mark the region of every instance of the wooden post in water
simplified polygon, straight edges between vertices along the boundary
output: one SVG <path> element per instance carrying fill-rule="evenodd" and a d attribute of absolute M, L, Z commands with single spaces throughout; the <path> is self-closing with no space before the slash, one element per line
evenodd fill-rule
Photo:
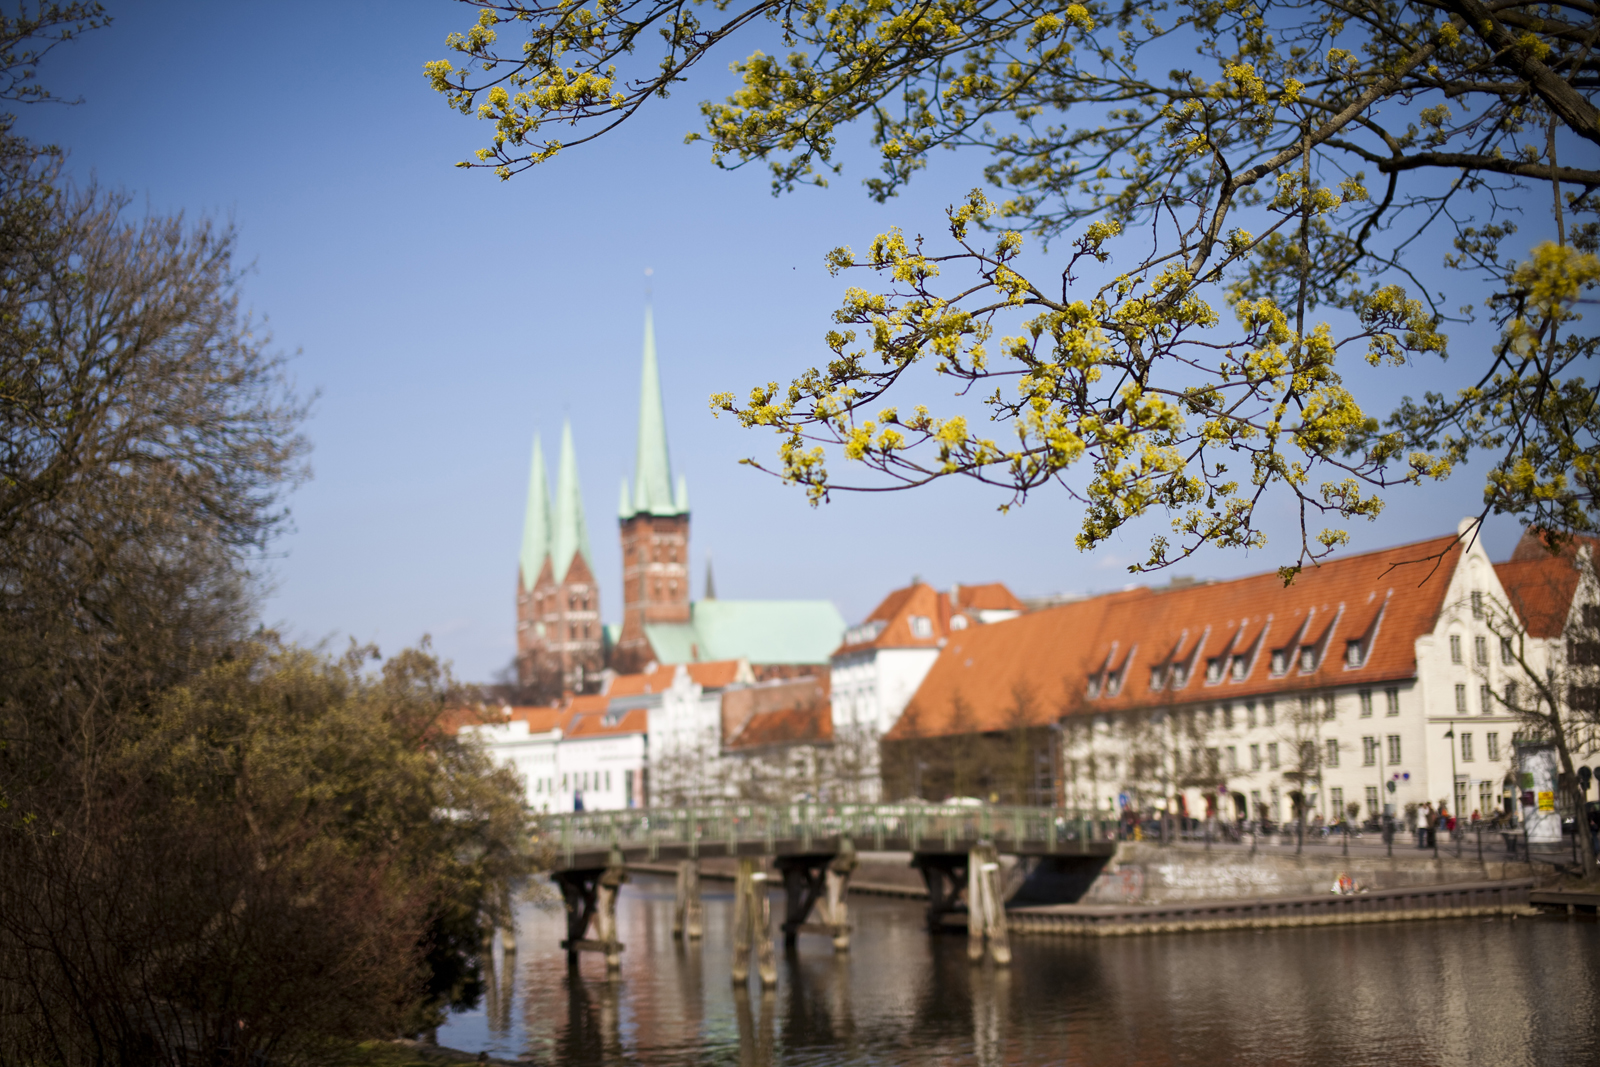
<path fill-rule="evenodd" d="M 750 952 L 754 947 L 759 976 L 764 987 L 776 986 L 777 975 L 771 931 L 771 912 L 766 873 L 755 869 L 756 859 L 740 858 L 735 888 L 734 953 L 731 976 L 734 983 L 741 984 L 748 980 Z"/>
<path fill-rule="evenodd" d="M 674 939 L 681 940 L 686 936 L 691 940 L 699 940 L 703 932 L 702 910 L 698 862 L 694 859 L 686 859 L 679 862 L 676 878 L 673 935 Z"/>
<path fill-rule="evenodd" d="M 975 962 L 982 959 L 984 947 L 983 935 L 984 927 L 984 899 L 981 870 L 985 857 L 981 844 L 969 852 L 967 865 L 968 949 L 969 960 Z"/>
<path fill-rule="evenodd" d="M 752 901 L 750 887 L 754 870 L 754 860 L 742 857 L 738 862 L 735 885 L 733 944 L 733 958 L 731 972 L 732 981 L 738 985 L 742 985 L 748 980 L 751 931 L 750 910 Z"/>
<path fill-rule="evenodd" d="M 620 850 L 613 847 L 607 867 L 600 877 L 598 888 L 598 906 L 595 920 L 597 939 L 603 944 L 608 972 L 619 970 L 621 945 L 618 941 L 616 919 L 616 902 L 621 885 L 629 880 Z"/>
<path fill-rule="evenodd" d="M 991 957 L 997 965 L 1008 965 L 1011 959 L 1008 937 L 1008 930 L 1000 881 L 1000 868 L 996 851 L 992 847 L 988 850 L 989 856 L 982 865 L 982 879 L 985 919 L 985 934 L 988 940 Z"/>
<path fill-rule="evenodd" d="M 752 932 L 755 942 L 758 973 L 764 987 L 776 986 L 777 976 L 771 924 L 770 894 L 767 885 L 767 875 L 763 870 L 752 874 L 750 883 L 753 899 L 749 914 L 754 928 Z"/>
<path fill-rule="evenodd" d="M 841 842 L 841 850 L 828 865 L 825 877 L 826 894 L 824 899 L 825 909 L 824 921 L 832 928 L 835 952 L 848 952 L 850 941 L 850 928 L 848 919 L 847 896 L 850 877 L 857 864 L 857 858 L 852 842 L 847 838 Z"/>

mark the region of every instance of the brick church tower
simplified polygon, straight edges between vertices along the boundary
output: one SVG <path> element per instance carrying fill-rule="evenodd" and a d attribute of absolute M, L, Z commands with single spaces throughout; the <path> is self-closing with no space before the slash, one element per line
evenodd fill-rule
<path fill-rule="evenodd" d="M 690 619 L 688 556 L 689 516 L 686 481 L 680 476 L 674 491 L 665 430 L 664 415 L 651 312 L 646 307 L 636 465 L 632 491 L 624 478 L 618 515 L 623 555 L 624 618 L 610 666 L 622 673 L 638 671 L 655 658 L 646 635 L 646 626 L 658 623 L 688 623 Z"/>
<path fill-rule="evenodd" d="M 583 692 L 596 686 L 604 663 L 604 641 L 599 612 L 599 599 L 583 508 L 570 423 L 563 426 L 553 516 L 552 520 L 541 442 L 535 438 L 519 570 L 517 598 L 517 674 L 522 687 L 533 690 L 536 699 L 552 699 L 564 692 Z"/>

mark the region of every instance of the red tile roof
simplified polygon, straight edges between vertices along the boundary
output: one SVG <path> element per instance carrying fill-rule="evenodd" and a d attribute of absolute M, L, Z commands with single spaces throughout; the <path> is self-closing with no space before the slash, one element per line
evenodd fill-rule
<path fill-rule="evenodd" d="M 1021 612 L 1025 610 L 1025 605 L 1002 583 L 996 582 L 976 585 L 956 585 L 952 591 L 951 600 L 954 607 L 959 610 L 1010 610 Z"/>
<path fill-rule="evenodd" d="M 616 676 L 604 696 L 611 698 L 663 692 L 671 686 L 678 666 L 665 664 L 650 672 Z M 683 665 L 692 680 L 704 689 L 722 689 L 738 680 L 743 660 L 729 660 L 700 662 Z"/>
<path fill-rule="evenodd" d="M 1562 545 L 1559 553 L 1552 553 L 1550 539 L 1544 532 L 1529 527 L 1524 532 L 1514 550 L 1510 562 L 1521 562 L 1552 558 L 1553 555 L 1574 556 L 1580 547 L 1587 545 L 1596 558 L 1600 558 L 1600 538 L 1590 536 L 1574 535 Z"/>
<path fill-rule="evenodd" d="M 1513 608 L 1521 618 L 1530 636 L 1538 638 L 1559 637 L 1566 624 L 1580 575 L 1576 560 L 1569 553 L 1553 557 L 1536 545 L 1537 556 L 1495 565 L 1495 570 Z"/>
<path fill-rule="evenodd" d="M 1331 561 L 1305 571 L 1287 589 L 1275 572 L 1224 582 L 1157 590 L 1138 589 L 1077 601 L 1006 621 L 956 632 L 888 736 L 889 740 L 1041 725 L 1074 715 L 1246 697 L 1414 677 L 1414 638 L 1433 629 L 1462 546 L 1450 536 Z M 1346 641 L 1361 641 L 1362 666 L 1346 669 Z M 1285 673 L 1274 678 L 1270 669 L 1273 651 L 1282 649 L 1291 660 Z M 1297 652 L 1310 645 L 1315 669 L 1302 673 Z M 1088 696 L 1092 676 L 1100 676 L 1101 696 Z M 1207 668 L 1214 660 L 1222 676 L 1208 683 Z M 1161 688 L 1152 689 L 1152 667 L 1162 670 Z M 1186 670 L 1182 683 L 1171 684 L 1174 666 Z M 1234 658 L 1240 657 L 1241 680 L 1231 677 Z"/>
<path fill-rule="evenodd" d="M 728 749 L 741 750 L 783 745 L 832 742 L 833 732 L 830 709 L 826 703 L 756 713 L 745 724 L 738 734 L 725 745 Z"/>
<path fill-rule="evenodd" d="M 606 711 L 587 710 L 574 714 L 570 720 L 564 733 L 563 740 L 580 739 L 584 738 L 646 733 L 648 726 L 648 712 L 642 708 L 636 708 L 614 715 Z"/>
<path fill-rule="evenodd" d="M 837 655 L 877 648 L 937 647 L 949 632 L 950 611 L 948 597 L 936 591 L 927 583 L 917 583 L 890 593 L 861 624 L 846 631 L 843 644 L 833 654 Z M 913 630 L 911 620 L 916 617 L 926 618 L 929 622 L 927 636 L 918 636 Z"/>

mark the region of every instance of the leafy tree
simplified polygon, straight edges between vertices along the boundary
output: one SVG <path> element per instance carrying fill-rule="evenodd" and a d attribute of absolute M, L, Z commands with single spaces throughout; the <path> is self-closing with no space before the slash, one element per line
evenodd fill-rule
<path fill-rule="evenodd" d="M 1445 477 L 1477 451 L 1490 456 L 1483 507 L 1562 534 L 1597 528 L 1596 389 L 1583 375 L 1597 343 L 1575 327 L 1577 301 L 1600 280 L 1596 218 L 1600 14 L 1592 4 L 1464 0 L 1175 0 L 1172 4 L 989 2 L 985 0 L 772 0 L 710 5 L 684 0 L 472 1 L 480 16 L 425 73 L 456 109 L 492 124 L 492 138 L 467 165 L 509 177 L 629 121 L 739 33 L 769 46 L 732 62 L 741 87 L 700 110 L 715 165 L 767 164 L 777 193 L 838 174 L 840 132 L 862 126 L 880 167 L 865 187 L 878 200 L 894 196 L 941 148 L 981 154 L 989 187 L 958 198 L 935 238 L 890 230 L 863 252 L 836 248 L 827 266 L 872 278 L 849 288 L 826 337 L 830 358 L 792 380 L 713 397 L 713 408 L 779 434 L 777 473 L 821 501 L 834 489 L 912 486 L 961 475 L 1001 488 L 1005 507 L 1051 485 L 1085 505 L 1077 546 L 1087 550 L 1147 513 L 1171 519 L 1138 569 L 1167 565 L 1205 546 L 1261 546 L 1259 505 L 1281 493 L 1300 511 L 1300 547 L 1285 579 L 1348 539 L 1339 523 L 1379 513 L 1385 489 Z M 1393 387 L 1359 399 L 1341 376 L 1352 358 L 1388 367 L 1452 356 L 1463 389 L 1392 402 Z M 919 402 L 919 367 L 977 399 L 940 413 Z M 839 483 L 830 471 L 830 449 L 872 472 L 863 482 Z M 1521 215 L 1537 217 L 1532 249 L 1514 239 Z"/>

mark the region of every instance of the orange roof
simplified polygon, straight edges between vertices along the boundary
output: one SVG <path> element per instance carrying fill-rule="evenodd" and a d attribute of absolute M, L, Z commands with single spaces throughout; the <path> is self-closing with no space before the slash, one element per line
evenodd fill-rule
<path fill-rule="evenodd" d="M 530 733 L 543 733 L 561 727 L 567 715 L 567 709 L 545 706 L 515 706 L 510 708 L 505 721 L 510 722 L 522 721 L 527 722 Z"/>
<path fill-rule="evenodd" d="M 995 582 L 976 585 L 956 585 L 951 594 L 951 599 L 955 608 L 959 610 L 1012 610 L 1020 612 L 1026 610 L 1024 605 L 1003 583 Z"/>
<path fill-rule="evenodd" d="M 948 636 L 950 611 L 948 597 L 937 592 L 927 583 L 919 583 L 891 592 L 861 624 L 846 631 L 843 643 L 834 655 L 876 648 L 936 647 Z M 925 635 L 920 635 L 913 630 L 913 618 L 925 618 L 928 622 Z"/>
<path fill-rule="evenodd" d="M 778 745 L 832 742 L 833 734 L 830 706 L 825 702 L 758 713 L 750 717 L 739 732 L 725 747 L 732 749 L 749 749 Z"/>
<path fill-rule="evenodd" d="M 582 711 L 573 715 L 564 734 L 564 740 L 592 737 L 647 733 L 648 715 L 646 709 L 636 708 L 618 714 L 614 718 L 603 709 Z"/>
<path fill-rule="evenodd" d="M 1275 572 L 1224 582 L 1154 590 L 1141 588 L 1083 600 L 954 634 L 893 729 L 888 739 L 1000 730 L 1019 725 L 1041 725 L 1074 715 L 1168 706 L 1414 677 L 1414 639 L 1433 628 L 1462 547 L 1453 536 L 1329 561 L 1304 571 L 1287 589 Z M 1347 641 L 1361 641 L 1363 663 L 1346 669 Z M 1301 672 L 1298 652 L 1310 645 L 1315 669 Z M 1275 676 L 1271 669 L 1273 651 L 1285 653 L 1287 670 Z M 1089 696 L 1091 676 L 1100 679 L 1099 696 Z M 1427 557 L 1444 555 L 1437 570 Z M 1208 667 L 1219 674 L 1208 682 Z"/>
<path fill-rule="evenodd" d="M 1552 554 L 1550 537 L 1545 532 L 1531 528 L 1526 528 L 1513 552 L 1510 562 L 1521 562 L 1551 558 L 1555 555 L 1574 557 L 1579 547 L 1587 545 L 1596 558 L 1600 558 L 1600 538 L 1580 535 L 1573 535 L 1563 544 L 1558 552 Z"/>
<path fill-rule="evenodd" d="M 1538 638 L 1559 637 L 1567 622 L 1580 575 L 1576 562 L 1571 555 L 1552 556 L 1536 545 L 1537 556 L 1495 565 L 1495 571 L 1505 589 L 1512 608 L 1518 613 L 1530 636 Z"/>
<path fill-rule="evenodd" d="M 677 669 L 677 665 L 664 665 L 645 673 L 622 675 L 615 678 L 604 696 L 611 698 L 663 692 L 671 686 Z M 682 665 L 688 672 L 690 679 L 704 689 L 722 689 L 738 680 L 742 661 L 737 659 L 727 660 L 691 663 Z"/>

